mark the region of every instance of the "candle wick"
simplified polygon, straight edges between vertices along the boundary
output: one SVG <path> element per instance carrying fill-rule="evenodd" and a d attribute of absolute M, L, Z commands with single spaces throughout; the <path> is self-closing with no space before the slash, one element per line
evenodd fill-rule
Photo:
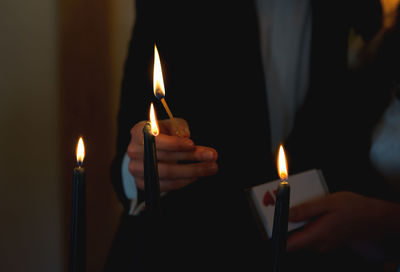
<path fill-rule="evenodd" d="M 147 121 L 144 126 L 144 130 L 146 130 L 146 131 L 151 133 L 152 135 L 151 122 L 149 121 Z"/>

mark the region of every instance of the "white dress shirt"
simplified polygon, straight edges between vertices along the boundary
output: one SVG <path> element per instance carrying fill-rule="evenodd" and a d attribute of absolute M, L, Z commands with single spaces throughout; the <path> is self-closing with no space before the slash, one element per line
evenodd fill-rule
<path fill-rule="evenodd" d="M 284 141 L 290 133 L 293 125 L 296 112 L 302 104 L 306 94 L 308 87 L 310 60 L 312 23 L 311 0 L 256 0 L 259 17 L 260 39 L 261 43 L 260 45 L 264 70 L 269 110 L 271 132 L 271 144 L 272 150 L 277 150 L 279 143 Z"/>
<path fill-rule="evenodd" d="M 382 175 L 386 178 L 387 182 L 396 188 L 400 191 L 400 100 L 394 97 L 374 131 L 370 153 L 370 157 L 373 164 Z"/>

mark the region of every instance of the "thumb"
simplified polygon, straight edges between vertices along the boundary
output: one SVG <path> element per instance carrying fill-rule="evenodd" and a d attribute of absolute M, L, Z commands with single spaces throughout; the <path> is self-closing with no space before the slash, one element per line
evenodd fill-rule
<path fill-rule="evenodd" d="M 188 138 L 190 137 L 190 133 L 189 126 L 186 120 L 185 120 L 181 118 L 174 118 L 172 119 L 167 119 L 160 122 L 160 128 L 165 131 L 170 135 Z"/>
<path fill-rule="evenodd" d="M 322 197 L 320 198 L 314 199 L 295 206 L 290 209 L 289 214 L 289 221 L 296 222 L 307 220 L 325 213 L 329 210 L 329 203 L 327 197 Z"/>

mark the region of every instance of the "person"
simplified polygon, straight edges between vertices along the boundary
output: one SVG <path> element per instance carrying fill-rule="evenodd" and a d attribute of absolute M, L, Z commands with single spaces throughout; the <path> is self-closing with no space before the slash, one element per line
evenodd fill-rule
<path fill-rule="evenodd" d="M 305 229 L 290 236 L 288 240 L 288 251 L 292 252 L 304 248 L 312 248 L 319 251 L 333 250 L 344 243 L 359 253 L 374 259 L 386 260 L 390 265 L 385 271 L 397 271 L 400 267 L 400 234 L 399 171 L 400 167 L 399 150 L 399 137 L 400 113 L 399 109 L 400 75 L 398 69 L 393 69 L 400 61 L 400 55 L 398 49 L 400 45 L 400 20 L 398 16 L 400 9 L 400 4 L 388 14 L 397 13 L 395 22 L 381 29 L 380 32 L 366 48 L 373 46 L 375 50 L 368 50 L 370 55 L 366 57 L 372 63 L 363 66 L 357 72 L 358 76 L 354 80 L 365 88 L 369 86 L 370 90 L 378 90 L 391 96 L 390 104 L 383 104 L 375 103 L 376 107 L 381 109 L 385 108 L 382 114 L 378 116 L 379 122 L 374 119 L 366 122 L 376 123 L 371 134 L 372 143 L 369 156 L 375 168 L 382 174 L 394 193 L 388 200 L 372 197 L 368 197 L 350 192 L 336 192 L 326 197 L 320 198 L 304 203 L 292 208 L 290 219 L 294 221 L 312 221 Z"/>
<path fill-rule="evenodd" d="M 124 206 L 121 223 L 105 269 L 110 271 L 127 270 L 151 270 L 156 266 L 178 270 L 223 269 L 271 270 L 270 249 L 269 241 L 262 240 L 243 189 L 277 178 L 274 160 L 275 146 L 283 141 L 290 161 L 290 171 L 295 173 L 314 168 L 322 169 L 331 192 L 350 191 L 369 196 L 389 197 L 384 186 L 378 186 L 381 177 L 371 166 L 368 157 L 370 125 L 362 122 L 366 113 L 370 116 L 380 115 L 368 102 L 386 99 L 385 95 L 348 87 L 347 62 L 347 38 L 351 26 L 368 39 L 378 30 L 381 19 L 379 1 L 349 1 L 345 3 L 320 3 L 316 1 L 220 1 L 209 4 L 191 3 L 183 1 L 136 1 L 137 16 L 126 62 L 119 109 L 117 153 L 112 166 L 112 179 L 115 190 Z M 154 101 L 162 133 L 156 139 L 159 163 L 160 189 L 167 193 L 162 198 L 162 218 L 156 232 L 146 224 L 146 210 L 130 216 L 143 200 L 142 134 L 143 120 L 147 120 L 150 101 Z M 289 255 L 287 269 L 295 268 L 310 271 L 345 271 L 355 270 L 374 271 L 380 264 L 366 261 L 341 246 L 339 250 L 325 254 L 306 250 Z M 177 129 L 171 122 L 152 93 L 152 64 L 154 43 L 158 47 L 163 68 L 167 100 L 177 118 L 179 131 L 186 131 L 180 138 L 176 134 Z M 131 201 L 127 196 L 122 176 L 123 162 L 127 162 L 137 187 L 137 197 Z"/>

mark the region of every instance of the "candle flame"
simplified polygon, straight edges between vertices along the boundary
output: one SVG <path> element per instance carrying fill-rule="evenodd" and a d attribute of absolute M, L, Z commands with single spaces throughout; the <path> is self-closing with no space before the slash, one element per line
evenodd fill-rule
<path fill-rule="evenodd" d="M 76 156 L 78 164 L 81 165 L 83 162 L 85 155 L 85 150 L 83 141 L 82 137 L 80 137 L 77 145 L 76 152 Z"/>
<path fill-rule="evenodd" d="M 150 112 L 150 117 L 151 133 L 155 136 L 157 136 L 159 133 L 158 125 L 156 116 L 154 108 L 153 103 L 151 103 Z"/>
<path fill-rule="evenodd" d="M 155 96 L 159 99 L 162 99 L 165 95 L 165 91 L 163 78 L 161 64 L 159 54 L 156 45 L 154 47 L 154 59 L 153 78 L 153 88 Z"/>
<path fill-rule="evenodd" d="M 278 169 L 279 175 L 281 180 L 286 180 L 288 176 L 287 165 L 287 163 L 284 150 L 282 145 L 280 145 L 278 157 Z"/>

